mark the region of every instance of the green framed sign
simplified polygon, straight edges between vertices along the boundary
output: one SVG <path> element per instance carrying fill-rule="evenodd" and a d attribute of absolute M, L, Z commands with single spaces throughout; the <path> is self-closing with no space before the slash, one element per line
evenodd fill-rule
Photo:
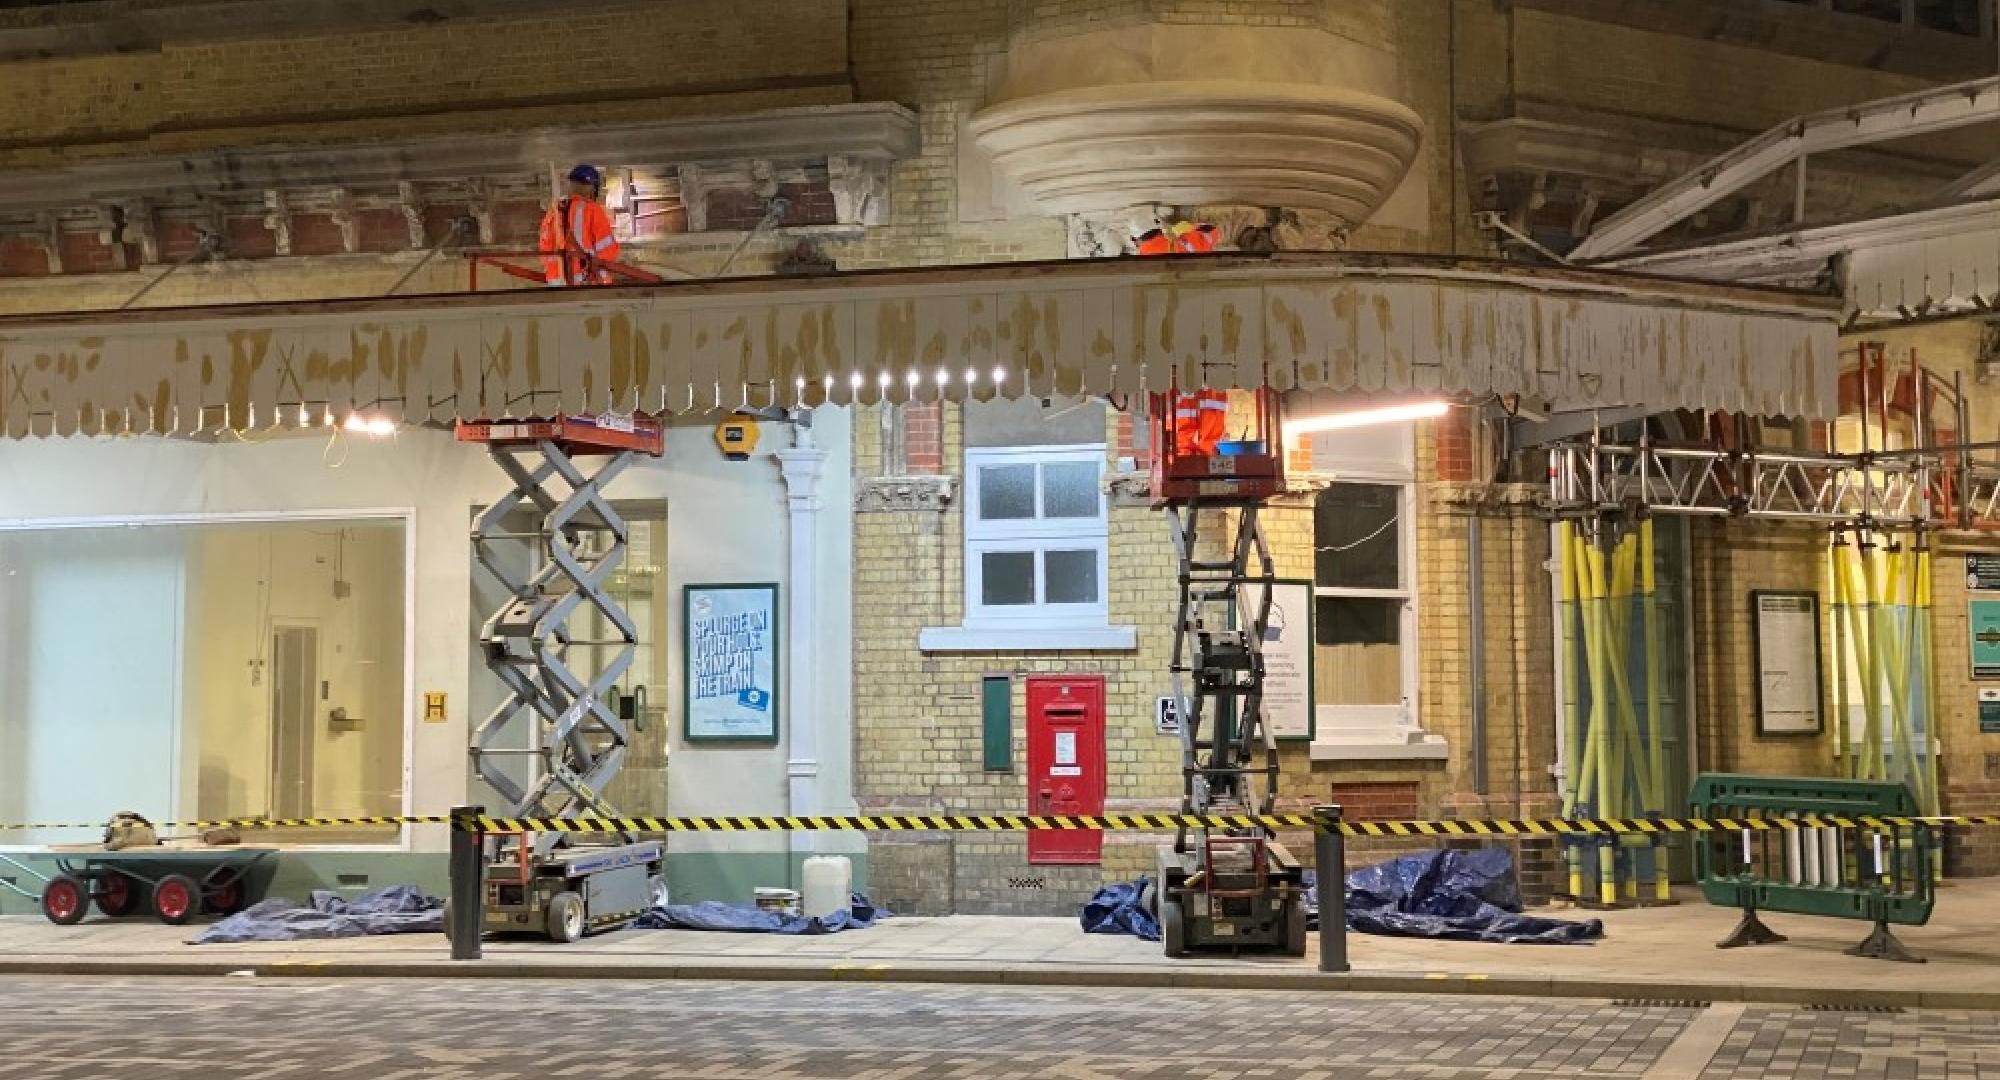
<path fill-rule="evenodd" d="M 2000 679 L 2000 599 L 1969 599 L 1968 606 L 1969 624 L 1968 628 L 1971 660 L 1972 678 L 1976 680 L 1989 680 Z"/>
<path fill-rule="evenodd" d="M 1263 706 L 1265 721 L 1278 741 L 1309 741 L 1316 736 L 1316 711 L 1314 697 L 1315 655 L 1313 626 L 1315 587 L 1311 579 L 1279 578 L 1274 580 L 1271 615 L 1263 644 L 1265 667 Z M 1245 584 L 1246 603 L 1259 603 L 1259 582 Z"/>
<path fill-rule="evenodd" d="M 684 693 L 684 733 L 686 742 L 772 744 L 779 739 L 779 632 L 778 587 L 775 583 L 724 583 L 685 586 L 683 618 Z"/>
<path fill-rule="evenodd" d="M 1820 734 L 1823 728 L 1819 597 L 1818 593 L 1751 589 L 1753 662 L 1757 676 L 1754 686 L 1756 733 L 1761 736 L 1808 736 Z"/>

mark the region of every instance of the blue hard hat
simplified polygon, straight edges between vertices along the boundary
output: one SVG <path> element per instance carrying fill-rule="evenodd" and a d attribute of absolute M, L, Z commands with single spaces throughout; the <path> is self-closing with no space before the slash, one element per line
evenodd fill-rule
<path fill-rule="evenodd" d="M 568 176 L 568 180 L 600 187 L 602 183 L 602 176 L 598 169 L 588 164 L 580 164 L 571 170 Z"/>

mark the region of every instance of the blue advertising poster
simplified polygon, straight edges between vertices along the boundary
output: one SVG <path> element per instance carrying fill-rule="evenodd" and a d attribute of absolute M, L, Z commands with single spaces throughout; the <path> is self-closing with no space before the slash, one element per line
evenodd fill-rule
<path fill-rule="evenodd" d="M 773 584 L 687 585 L 684 626 L 685 642 L 686 740 L 775 742 L 778 737 L 777 649 L 778 645 L 777 586 Z"/>

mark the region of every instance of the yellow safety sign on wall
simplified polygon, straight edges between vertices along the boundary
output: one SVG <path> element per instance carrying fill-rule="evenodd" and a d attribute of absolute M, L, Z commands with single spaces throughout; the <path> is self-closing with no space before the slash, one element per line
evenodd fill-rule
<path fill-rule="evenodd" d="M 423 718 L 425 722 L 436 723 L 447 721 L 447 696 L 445 692 L 439 691 L 427 691 L 424 696 Z"/>
<path fill-rule="evenodd" d="M 739 413 L 731 416 L 718 425 L 714 437 L 728 460 L 737 461 L 747 460 L 759 441 L 760 432 L 758 422 L 752 417 Z"/>

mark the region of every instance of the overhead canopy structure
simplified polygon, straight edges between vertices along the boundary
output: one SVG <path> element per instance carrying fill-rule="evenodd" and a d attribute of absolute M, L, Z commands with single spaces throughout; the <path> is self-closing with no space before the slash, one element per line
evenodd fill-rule
<path fill-rule="evenodd" d="M 1990 77 L 1794 118 L 1773 128 L 1671 182 L 1604 221 L 1567 255 L 1572 262 L 1726 281 L 1807 284 L 1831 276 L 1854 321 L 1987 312 L 2000 305 L 2000 156 L 1972 170 L 1920 205 L 1891 208 L 1856 220 L 1833 222 L 1794 221 L 1789 227 L 1761 234 L 1651 251 L 1639 246 L 1721 200 L 1787 167 L 1797 170 L 1797 219 L 1804 219 L 1809 156 L 1970 127 L 2000 125 L 2000 77 Z"/>
<path fill-rule="evenodd" d="M 585 411 L 707 412 L 749 405 L 1097 394 L 1202 386 L 1519 396 L 1557 408 L 1640 405 L 1826 417 L 1836 405 L 1837 302 L 1784 290 L 1427 257 L 1328 254 L 1071 261 L 567 291 L 539 290 L 0 318 L 0 431 L 10 437 L 78 433 L 184 433 L 340 420 L 354 414 L 409 423 Z"/>

